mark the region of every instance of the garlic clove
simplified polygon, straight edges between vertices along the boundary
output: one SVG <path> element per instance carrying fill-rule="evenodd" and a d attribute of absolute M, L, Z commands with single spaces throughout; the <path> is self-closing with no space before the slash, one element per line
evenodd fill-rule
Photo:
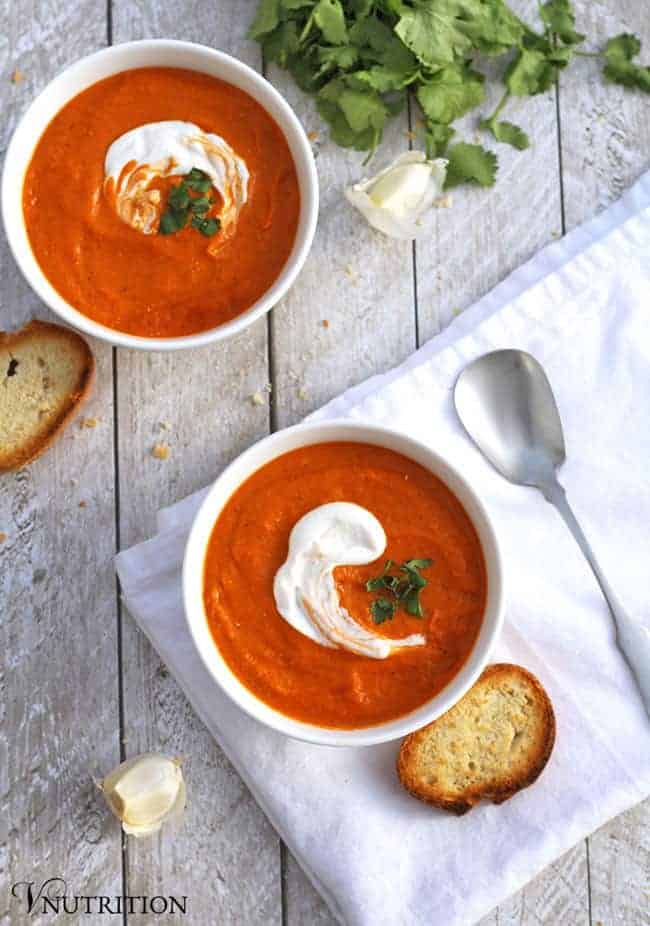
<path fill-rule="evenodd" d="M 430 167 L 425 163 L 412 163 L 399 166 L 387 173 L 376 182 L 369 191 L 370 198 L 375 205 L 381 208 L 390 210 L 400 215 L 406 214 L 410 211 L 418 209 L 427 191 L 431 175 Z"/>
<path fill-rule="evenodd" d="M 345 190 L 346 197 L 364 216 L 371 226 L 394 238 L 411 239 L 417 237 L 424 229 L 421 220 L 423 215 L 441 194 L 446 176 L 447 162 L 443 159 L 428 160 L 423 152 L 410 151 L 401 155 L 390 165 L 371 178 L 362 180 Z"/>
<path fill-rule="evenodd" d="M 185 805 L 185 785 L 179 760 L 154 753 L 146 753 L 123 762 L 98 784 L 112 812 L 121 820 L 124 831 L 132 835 L 143 836 L 156 832 L 165 820 L 183 810 Z"/>

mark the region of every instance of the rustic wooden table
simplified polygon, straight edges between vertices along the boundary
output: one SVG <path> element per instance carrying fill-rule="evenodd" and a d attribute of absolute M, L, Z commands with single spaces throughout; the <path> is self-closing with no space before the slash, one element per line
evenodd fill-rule
<path fill-rule="evenodd" d="M 0 734 L 0 923 L 22 923 L 8 896 L 12 882 L 61 874 L 80 894 L 186 894 L 190 897 L 189 923 L 323 925 L 333 920 L 227 761 L 200 724 L 169 674 L 120 603 L 113 567 L 113 553 L 149 535 L 157 509 L 210 482 L 225 463 L 268 431 L 291 424 L 350 385 L 396 364 L 551 239 L 602 209 L 648 167 L 650 124 L 648 99 L 603 83 L 593 62 L 582 60 L 561 80 L 560 91 L 527 101 L 520 119 L 536 143 L 522 155 L 502 146 L 499 184 L 492 192 L 456 192 L 454 207 L 437 211 L 435 235 L 416 245 L 386 240 L 369 230 L 341 197 L 342 184 L 360 176 L 360 157 L 331 145 L 311 104 L 284 74 L 272 69 L 267 75 L 292 103 L 314 141 L 322 198 L 318 231 L 309 261 L 287 299 L 240 337 L 208 349 L 172 354 L 137 353 L 94 342 L 98 366 L 97 387 L 86 414 L 98 420 L 95 428 L 72 427 L 52 451 L 27 469 L 0 478 L 0 583 L 2 606 Z M 146 37 L 172 37 L 210 44 L 262 69 L 259 47 L 245 38 L 256 0 L 58 0 L 5 0 L 0 9 L 2 148 L 31 98 L 68 63 L 105 45 Z M 648 802 L 609 824 L 573 849 L 485 919 L 484 924 L 640 925 L 649 923 L 650 806 Z M 191 756 L 191 795 L 184 828 L 174 839 L 122 840 L 119 828 L 99 804 L 90 775 L 148 748 Z M 635 0 L 578 0 L 579 25 L 596 42 L 625 28 L 640 33 L 650 49 L 650 21 Z M 48 313 L 22 279 L 3 242 L 1 252 L 2 328 Z M 397 154 L 408 146 L 408 114 L 390 130 L 383 155 Z M 155 459 L 150 451 L 158 440 L 170 444 L 169 459 Z M 536 3 L 520 2 L 517 7 L 532 16 Z M 255 404 L 250 397 L 259 390 L 265 403 Z"/>

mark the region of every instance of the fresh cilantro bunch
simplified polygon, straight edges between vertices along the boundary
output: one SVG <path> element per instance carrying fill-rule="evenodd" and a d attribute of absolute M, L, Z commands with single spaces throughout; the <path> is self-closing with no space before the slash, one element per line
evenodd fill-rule
<path fill-rule="evenodd" d="M 443 155 L 449 159 L 447 188 L 468 181 L 490 187 L 496 179 L 497 157 L 480 145 L 461 142 L 450 146 L 456 119 L 482 105 L 485 99 L 485 77 L 478 68 L 481 59 L 504 56 L 503 95 L 494 113 L 481 119 L 478 126 L 500 141 L 521 150 L 530 145 L 523 128 L 499 118 L 510 96 L 531 96 L 550 89 L 574 55 L 587 54 L 578 50 L 585 37 L 576 30 L 571 0 L 551 0 L 540 5 L 540 25 L 537 30 L 522 21 L 503 0 L 261 0 L 249 34 L 262 44 L 265 59 L 288 69 L 301 89 L 315 96 L 318 111 L 330 126 L 331 137 L 340 145 L 372 153 L 380 143 L 386 122 L 403 108 L 409 93 L 415 96 L 423 112 L 425 144 L 430 157 Z M 610 40 L 602 53 L 605 79 L 650 93 L 650 69 L 634 63 L 641 44 L 635 36 L 624 34 Z"/>

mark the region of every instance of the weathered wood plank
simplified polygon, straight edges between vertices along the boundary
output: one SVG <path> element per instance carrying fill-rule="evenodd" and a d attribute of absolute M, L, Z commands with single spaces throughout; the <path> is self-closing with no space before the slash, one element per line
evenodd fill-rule
<path fill-rule="evenodd" d="M 649 165 L 650 135 L 650 100 L 647 95 L 605 82 L 601 74 L 601 62 L 588 59 L 575 62 L 569 74 L 561 78 L 559 105 L 562 130 L 562 160 L 565 215 L 567 230 L 588 218 L 619 197 Z M 636 33 L 643 42 L 643 61 L 650 62 L 650 20 L 645 6 L 633 0 L 619 0 L 615 4 L 609 0 L 576 0 L 577 27 L 589 37 L 585 46 L 598 51 L 609 38 L 625 31 Z"/>
<path fill-rule="evenodd" d="M 490 191 L 464 185 L 451 193 L 451 207 L 436 210 L 433 234 L 416 242 L 416 261 L 419 333 L 421 343 L 434 335 L 461 311 L 469 306 L 562 231 L 556 103 L 554 93 L 509 102 L 503 117 L 518 124 L 528 132 L 532 143 L 528 150 L 520 152 L 507 145 L 491 145 L 486 133 L 477 133 L 478 117 L 492 112 L 501 95 L 501 87 L 493 84 L 489 89 L 489 97 L 479 116 L 472 114 L 458 122 L 458 140 L 477 141 L 495 149 L 499 160 L 497 183 Z M 511 0 L 511 5 L 526 21 L 535 22 L 537 4 L 528 0 Z M 498 74 L 503 65 L 491 64 L 485 73 Z"/>
<path fill-rule="evenodd" d="M 600 73 L 600 63 L 585 59 L 577 64 L 569 79 L 562 77 L 559 100 L 560 108 L 565 222 L 569 230 L 619 197 L 650 164 L 650 101 L 646 95 L 604 82 Z M 593 926 L 618 922 L 631 926 L 647 925 L 650 907 L 650 844 L 649 840 L 650 800 L 612 822 L 589 839 L 591 919 Z M 576 0 L 577 27 L 587 35 L 591 49 L 598 50 L 608 38 L 625 31 L 636 33 L 643 42 L 645 63 L 650 52 L 650 21 L 644 8 L 634 0 L 621 0 L 617 3 Z"/>
<path fill-rule="evenodd" d="M 131 894 L 169 892 L 188 895 L 192 923 L 265 924 L 281 922 L 280 855 L 278 838 L 238 777 L 199 721 L 147 642 L 141 637 L 128 614 L 123 615 L 124 705 L 127 755 L 151 748 L 192 756 L 188 769 L 190 796 L 184 827 L 171 838 L 141 844 L 128 842 L 128 884 Z M 123 548 L 151 534 L 156 510 L 211 481 L 225 463 L 268 430 L 269 406 L 253 406 L 249 397 L 268 382 L 266 324 L 263 319 L 241 336 L 223 345 L 170 355 L 118 351 L 118 451 L 120 482 L 120 543 Z M 205 43 L 233 54 L 255 67 L 261 64 L 258 48 L 244 38 L 254 3 L 197 1 L 180 6 L 152 0 L 138 4 L 113 0 L 113 39 L 117 42 L 143 37 L 172 37 Z M 150 451 L 157 441 L 169 445 L 171 453 L 166 461 L 153 458 Z"/>
<path fill-rule="evenodd" d="M 641 805 L 615 819 L 595 833 L 589 840 L 589 847 L 592 926 L 606 926 L 619 923 L 625 926 L 647 926 L 650 919 L 650 801 L 646 801 Z"/>
<path fill-rule="evenodd" d="M 119 760 L 119 728 L 115 583 L 112 562 L 115 547 L 112 386 L 112 357 L 110 347 L 92 342 L 99 369 L 94 394 L 84 414 L 98 418 L 97 428 L 80 430 L 76 422 L 43 458 L 14 474 L 0 475 L 0 531 L 7 536 L 0 546 L 0 599 L 3 603 L 0 646 L 0 921 L 15 924 L 35 921 L 10 893 L 11 884 L 25 879 L 39 884 L 47 878 L 62 875 L 77 894 L 121 893 L 121 832 L 100 802 L 92 782 L 93 773 L 110 768 Z M 0 11 L 0 104 L 3 115 L 1 148 L 3 153 L 16 122 L 35 94 L 65 65 L 106 43 L 106 12 L 104 0 L 81 0 L 56 6 L 41 1 L 4 5 Z M 50 317 L 22 278 L 3 239 L 0 249 L 1 327 L 18 327 L 33 316 Z"/>
<path fill-rule="evenodd" d="M 295 286 L 271 314 L 274 420 L 278 428 L 290 425 L 352 385 L 402 361 L 415 347 L 415 325 L 411 245 L 392 240 L 371 229 L 343 197 L 343 188 L 369 171 L 373 172 L 409 146 L 406 113 L 389 128 L 379 156 L 365 169 L 362 165 L 364 155 L 335 146 L 309 98 L 299 90 L 288 75 L 274 66 L 267 75 L 296 111 L 311 139 L 316 157 L 321 197 L 318 226 L 311 254 Z"/>

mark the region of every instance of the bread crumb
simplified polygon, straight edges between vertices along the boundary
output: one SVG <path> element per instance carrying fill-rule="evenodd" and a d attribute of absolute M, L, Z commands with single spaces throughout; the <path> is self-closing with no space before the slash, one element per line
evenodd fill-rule
<path fill-rule="evenodd" d="M 169 447 L 165 444 L 161 443 L 156 443 L 153 447 L 151 453 L 154 458 L 162 460 L 166 460 L 170 455 L 170 451 Z"/>
<path fill-rule="evenodd" d="M 25 80 L 25 76 L 23 72 L 16 68 L 13 72 L 11 76 L 11 82 L 14 84 L 18 84 Z"/>
<path fill-rule="evenodd" d="M 453 197 L 450 193 L 442 197 L 441 197 L 434 201 L 434 206 L 441 208 L 451 208 L 453 204 Z"/>
<path fill-rule="evenodd" d="M 318 132 L 314 131 L 310 131 L 307 135 L 309 141 L 312 142 L 316 142 L 318 139 Z"/>
<path fill-rule="evenodd" d="M 265 403 L 264 397 L 261 391 L 258 390 L 249 396 L 251 403 L 255 406 L 263 406 Z"/>
<path fill-rule="evenodd" d="M 309 394 L 305 387 L 301 386 L 298 390 L 298 397 L 303 401 L 305 401 L 309 399 Z"/>
<path fill-rule="evenodd" d="M 561 232 L 557 230 L 555 230 L 551 232 L 551 237 L 556 240 L 560 238 L 561 236 Z"/>
<path fill-rule="evenodd" d="M 344 269 L 346 274 L 354 284 L 358 281 L 358 275 L 354 269 L 351 264 L 346 264 Z"/>
<path fill-rule="evenodd" d="M 87 417 L 80 420 L 79 427 L 82 428 L 87 428 L 92 429 L 96 428 L 99 422 L 99 419 L 94 417 Z"/>
<path fill-rule="evenodd" d="M 87 503 L 85 500 L 81 500 L 80 502 L 79 500 L 78 506 L 79 508 L 83 508 L 87 507 Z"/>
<path fill-rule="evenodd" d="M 8 539 L 8 535 L 4 532 L 0 532 L 0 543 L 3 543 Z"/>
<path fill-rule="evenodd" d="M 413 141 L 417 139 L 417 133 L 413 131 L 406 131 L 405 134 L 406 138 Z"/>
<path fill-rule="evenodd" d="M 170 431 L 172 428 L 171 423 L 166 421 L 160 421 L 158 424 L 159 429 L 162 431 Z"/>
<path fill-rule="evenodd" d="M 329 328 L 330 323 L 329 322 L 327 319 L 323 319 L 321 322 L 322 327 L 326 329 Z"/>

